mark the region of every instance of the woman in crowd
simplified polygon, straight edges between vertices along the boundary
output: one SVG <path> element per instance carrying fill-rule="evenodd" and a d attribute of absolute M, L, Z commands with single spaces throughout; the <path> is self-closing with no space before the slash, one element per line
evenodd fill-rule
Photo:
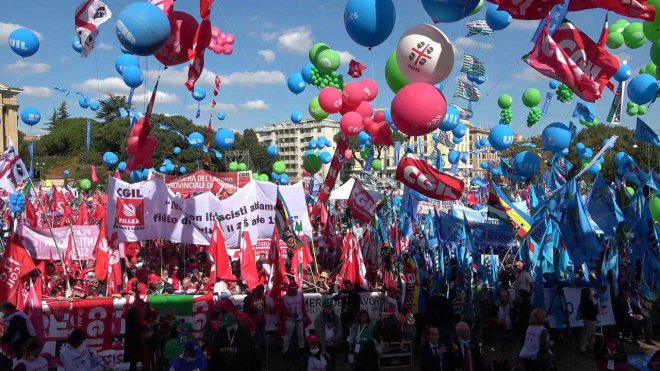
<path fill-rule="evenodd" d="M 578 314 L 583 321 L 584 325 L 582 331 L 580 342 L 580 352 L 585 353 L 588 351 L 592 352 L 594 350 L 594 346 L 596 327 L 596 322 L 598 314 L 598 308 L 592 299 L 591 288 L 586 287 L 581 290 L 581 297 L 578 310 Z"/>
<path fill-rule="evenodd" d="M 353 369 L 361 371 L 366 370 L 376 370 L 376 354 L 373 339 L 373 327 L 370 322 L 369 313 L 365 310 L 360 310 L 358 314 L 356 323 L 351 326 L 347 340 L 350 346 L 349 363 L 353 363 Z"/>
<path fill-rule="evenodd" d="M 48 361 L 40 355 L 43 348 L 43 344 L 39 340 L 35 338 L 30 338 L 25 345 L 25 349 L 23 357 L 19 360 L 17 364 L 14 368 L 14 371 L 44 371 L 48 369 Z"/>
<path fill-rule="evenodd" d="M 627 354 L 623 342 L 619 336 L 619 332 L 617 328 L 608 328 L 605 332 L 605 339 L 597 357 L 598 361 L 598 371 L 605 371 L 610 370 L 617 371 L 623 371 L 628 370 L 627 361 Z"/>
<path fill-rule="evenodd" d="M 105 370 L 111 370 L 99 356 L 93 351 L 87 348 L 85 343 L 86 333 L 80 329 L 75 329 L 70 334 L 67 342 L 60 351 L 60 357 L 65 371 L 82 371 Z"/>
<path fill-rule="evenodd" d="M 531 312 L 528 326 L 523 346 L 519 355 L 526 370 L 531 371 L 540 371 L 553 370 L 552 353 L 550 348 L 552 345 L 548 331 L 544 325 L 547 315 L 545 310 L 541 308 L 536 308 Z"/>

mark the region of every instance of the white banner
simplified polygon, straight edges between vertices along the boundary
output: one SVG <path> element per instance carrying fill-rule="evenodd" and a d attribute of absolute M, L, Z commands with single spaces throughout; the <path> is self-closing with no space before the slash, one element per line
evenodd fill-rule
<path fill-rule="evenodd" d="M 53 236 L 56 236 L 54 241 L 49 230 L 43 230 L 33 229 L 24 225 L 19 229 L 19 236 L 24 246 L 33 259 L 46 260 L 60 260 L 60 256 L 64 256 L 66 250 L 68 245 L 68 237 L 70 233 L 70 227 L 52 228 Z M 100 229 L 98 225 L 87 225 L 85 226 L 72 226 L 74 234 L 74 240 L 76 249 L 73 253 L 74 260 L 89 260 L 94 259 L 93 253 L 98 235 Z M 59 256 L 56 249 L 56 243 L 59 250 Z"/>

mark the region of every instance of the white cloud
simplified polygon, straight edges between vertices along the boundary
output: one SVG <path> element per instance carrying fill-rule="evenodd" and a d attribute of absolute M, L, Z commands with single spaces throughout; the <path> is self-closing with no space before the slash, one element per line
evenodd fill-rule
<path fill-rule="evenodd" d="M 221 86 L 228 85 L 251 86 L 283 83 L 285 80 L 285 75 L 280 71 L 269 71 L 262 70 L 258 71 L 250 71 L 234 72 L 228 75 L 219 75 L 221 82 Z M 160 83 L 178 87 L 183 87 L 187 77 L 187 69 L 181 69 L 169 68 L 166 70 L 160 71 L 161 75 Z M 216 73 L 205 68 L 202 74 L 196 84 L 209 88 L 214 87 Z M 159 71 L 150 70 L 145 73 L 149 79 L 154 81 L 158 75 Z"/>
<path fill-rule="evenodd" d="M 469 48 L 479 48 L 485 50 L 490 50 L 494 48 L 494 45 L 490 43 L 480 42 L 473 38 L 461 37 L 454 40 L 453 45 L 458 47 L 462 47 L 466 49 Z"/>
<path fill-rule="evenodd" d="M 63 63 L 66 62 L 70 61 L 70 58 L 68 56 L 64 55 L 65 56 L 61 56 L 59 61 Z"/>
<path fill-rule="evenodd" d="M 50 71 L 50 66 L 46 63 L 37 63 L 27 62 L 23 60 L 20 60 L 15 63 L 5 66 L 6 71 L 11 74 L 23 74 L 27 73 L 32 74 L 42 74 Z"/>
<path fill-rule="evenodd" d="M 172 104 L 180 102 L 180 100 L 178 96 L 174 94 L 158 91 L 156 95 L 155 104 Z M 137 94 L 133 95 L 133 102 L 140 102 L 151 99 L 152 91 L 147 91 L 147 93 Z"/>
<path fill-rule="evenodd" d="M 302 26 L 286 30 L 277 37 L 278 44 L 281 49 L 297 54 L 303 55 L 307 54 L 309 49 L 312 45 L 312 32 L 310 28 L 306 26 Z"/>
<path fill-rule="evenodd" d="M 266 110 L 270 108 L 270 107 L 267 103 L 262 100 L 248 100 L 240 105 L 241 107 L 242 108 L 250 110 Z"/>
<path fill-rule="evenodd" d="M 255 21 L 259 18 L 259 15 L 257 14 L 253 15 L 255 16 L 250 17 L 250 21 L 254 22 Z"/>
<path fill-rule="evenodd" d="M 337 51 L 338 55 L 339 53 L 340 59 L 342 64 L 347 64 L 352 60 L 357 58 L 354 55 L 347 51 Z"/>
<path fill-rule="evenodd" d="M 109 44 L 102 42 L 97 47 L 101 50 L 112 50 L 113 48 L 113 46 Z"/>
<path fill-rule="evenodd" d="M 535 20 L 529 21 L 531 20 L 519 20 L 513 19 L 513 20 L 509 26 L 509 28 L 520 30 L 534 30 L 538 29 L 539 21 Z M 530 37 L 532 36 L 531 34 Z"/>
<path fill-rule="evenodd" d="M 126 86 L 121 78 L 116 77 L 112 77 L 98 80 L 96 79 L 89 79 L 81 83 L 72 84 L 72 88 L 86 93 L 97 93 L 100 91 L 102 95 L 128 95 L 130 90 L 129 86 Z M 165 104 L 170 104 L 179 102 L 180 100 L 177 95 L 161 91 L 158 91 L 156 97 L 156 103 Z M 135 90 L 136 92 L 133 97 L 133 102 L 141 102 L 151 97 L 152 91 L 142 92 L 145 91 L 141 87 Z"/>
<path fill-rule="evenodd" d="M 9 34 L 13 31 L 18 28 L 28 28 L 18 24 L 0 22 L 0 45 L 8 45 Z M 44 39 L 42 34 L 36 31 L 32 30 L 36 35 L 41 42 Z"/>
<path fill-rule="evenodd" d="M 263 59 L 264 62 L 269 63 L 274 61 L 276 57 L 274 51 L 267 49 L 263 49 L 265 50 L 259 50 L 258 53 Z"/>
<path fill-rule="evenodd" d="M 242 72 L 234 72 L 228 75 L 219 75 L 223 85 L 232 85 L 249 86 L 284 83 L 285 79 L 285 75 L 280 71 L 265 71 L 254 71 L 250 72 L 246 71 Z"/>
<path fill-rule="evenodd" d="M 522 72 L 517 73 L 513 75 L 514 79 L 527 81 L 531 82 L 540 81 L 546 79 L 546 77 L 539 72 L 527 66 Z"/>
<path fill-rule="evenodd" d="M 23 86 L 22 88 L 23 90 L 22 94 L 24 95 L 36 97 L 41 98 L 46 98 L 51 96 L 53 92 L 50 88 L 44 87 L 27 86 Z"/>
<path fill-rule="evenodd" d="M 212 103 L 206 103 L 201 105 L 201 112 L 209 112 L 212 110 L 216 112 L 222 111 L 226 113 L 234 113 L 238 111 L 238 107 L 232 103 L 217 103 L 215 107 L 212 107 Z M 197 111 L 197 103 L 192 103 L 187 105 L 185 109 Z"/>

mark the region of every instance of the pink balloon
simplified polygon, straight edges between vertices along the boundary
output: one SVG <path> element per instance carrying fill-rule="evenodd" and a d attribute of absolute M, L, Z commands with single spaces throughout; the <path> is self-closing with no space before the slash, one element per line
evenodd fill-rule
<path fill-rule="evenodd" d="M 325 87 L 320 91 L 319 96 L 319 105 L 325 112 L 330 113 L 336 113 L 340 111 L 342 107 L 342 92 L 338 89 L 334 87 Z"/>
<path fill-rule="evenodd" d="M 235 43 L 235 36 L 232 34 L 226 34 L 225 43 L 232 45 Z"/>
<path fill-rule="evenodd" d="M 222 33 L 222 31 L 217 27 L 212 27 L 211 32 L 213 38 L 215 38 L 219 37 Z"/>
<path fill-rule="evenodd" d="M 369 134 L 373 134 L 373 127 L 375 124 L 374 120 L 370 117 L 364 117 L 362 118 L 362 122 L 364 129 L 364 131 L 368 133 Z"/>
<path fill-rule="evenodd" d="M 223 33 L 220 33 L 217 38 L 220 44 L 224 44 L 226 41 L 227 35 Z"/>
<path fill-rule="evenodd" d="M 359 113 L 364 117 L 368 117 L 372 116 L 373 112 L 373 108 L 371 104 L 370 103 L 366 101 L 362 101 L 359 106 L 354 110 Z"/>
<path fill-rule="evenodd" d="M 233 52 L 233 47 L 230 45 L 223 45 L 222 48 L 222 53 L 225 55 L 231 55 Z"/>
<path fill-rule="evenodd" d="M 380 122 L 385 121 L 386 117 L 386 115 L 384 111 L 380 110 L 376 112 L 375 113 L 373 118 L 375 122 Z"/>
<path fill-rule="evenodd" d="M 389 123 L 385 122 L 380 122 L 374 124 L 372 128 L 373 133 L 372 138 L 372 143 L 376 145 L 393 145 L 392 131 Z"/>
<path fill-rule="evenodd" d="M 372 79 L 368 78 L 367 78 L 360 81 L 362 85 L 363 89 L 363 100 L 369 101 L 370 102 L 374 100 L 377 96 L 378 92 L 378 85 L 376 81 Z"/>
<path fill-rule="evenodd" d="M 415 82 L 407 85 L 400 90 L 393 99 L 391 106 L 391 112 L 394 125 L 403 133 L 409 136 L 416 136 L 428 134 L 437 129 L 441 124 L 446 113 L 447 105 L 444 95 L 434 86 L 430 84 L 422 82 Z"/>
<path fill-rule="evenodd" d="M 340 127 L 343 133 L 348 136 L 356 136 L 359 132 L 363 130 L 362 117 L 359 113 L 353 111 L 345 114 L 342 118 L 340 122 Z"/>
<path fill-rule="evenodd" d="M 171 66 L 183 63 L 188 61 L 188 50 L 193 48 L 193 41 L 199 25 L 194 16 L 184 12 L 174 11 L 170 14 L 169 19 L 171 30 L 170 36 L 165 45 L 154 54 L 157 59 L 166 66 Z"/>
<path fill-rule="evenodd" d="M 349 160 L 352 159 L 353 156 L 351 151 L 347 149 L 344 153 L 344 157 Z"/>
<path fill-rule="evenodd" d="M 363 100 L 364 90 L 361 84 L 354 81 L 347 83 L 343 90 L 343 101 L 347 103 L 352 106 L 356 106 Z"/>
<path fill-rule="evenodd" d="M 342 95 L 342 104 L 341 108 L 339 112 L 343 115 L 349 112 L 353 111 L 358 107 L 360 103 L 353 105 L 343 99 L 343 93 Z"/>

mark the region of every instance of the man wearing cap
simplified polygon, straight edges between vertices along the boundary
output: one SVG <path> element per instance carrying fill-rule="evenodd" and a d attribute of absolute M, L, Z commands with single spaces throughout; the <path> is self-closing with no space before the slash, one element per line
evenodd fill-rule
<path fill-rule="evenodd" d="M 339 317 L 334 311 L 334 301 L 329 298 L 323 299 L 323 312 L 317 316 L 314 321 L 314 329 L 317 336 L 318 336 L 321 353 L 327 356 L 328 360 L 328 371 L 334 371 L 336 359 L 336 346 L 342 338 L 342 329 Z"/>
<path fill-rule="evenodd" d="M 254 345 L 251 337 L 247 330 L 239 326 L 233 313 L 226 313 L 223 318 L 223 324 L 220 336 L 216 338 L 216 341 L 212 347 L 217 353 L 214 363 L 218 369 L 232 371 L 232 370 L 241 371 L 253 370 L 254 352 Z"/>
<path fill-rule="evenodd" d="M 322 295 L 327 295 L 332 293 L 331 288 L 328 282 L 329 276 L 329 271 L 327 270 L 323 270 L 320 275 L 318 283 L 319 293 L 324 294 Z"/>
<path fill-rule="evenodd" d="M 534 280 L 529 273 L 525 270 L 523 261 L 516 261 L 515 266 L 515 273 L 516 277 L 514 283 L 514 287 L 517 291 L 521 289 L 525 290 L 529 293 L 534 292 Z"/>
<path fill-rule="evenodd" d="M 170 364 L 169 371 L 202 371 L 207 370 L 207 362 L 201 349 L 194 340 L 185 344 L 184 351 Z"/>
<path fill-rule="evenodd" d="M 300 360 L 299 365 L 301 370 L 310 371 L 329 371 L 328 365 L 329 361 L 328 356 L 321 351 L 320 346 L 320 342 L 319 338 L 315 335 L 311 335 L 307 337 L 308 351 Z"/>
<path fill-rule="evenodd" d="M 289 284 L 286 295 L 283 298 L 285 313 L 285 333 L 283 341 L 283 348 L 282 353 L 286 354 L 288 351 L 291 339 L 293 334 L 295 330 L 299 349 L 303 349 L 305 344 L 304 331 L 304 322 L 306 315 L 303 294 L 298 291 L 298 286 L 296 282 L 292 280 Z"/>

